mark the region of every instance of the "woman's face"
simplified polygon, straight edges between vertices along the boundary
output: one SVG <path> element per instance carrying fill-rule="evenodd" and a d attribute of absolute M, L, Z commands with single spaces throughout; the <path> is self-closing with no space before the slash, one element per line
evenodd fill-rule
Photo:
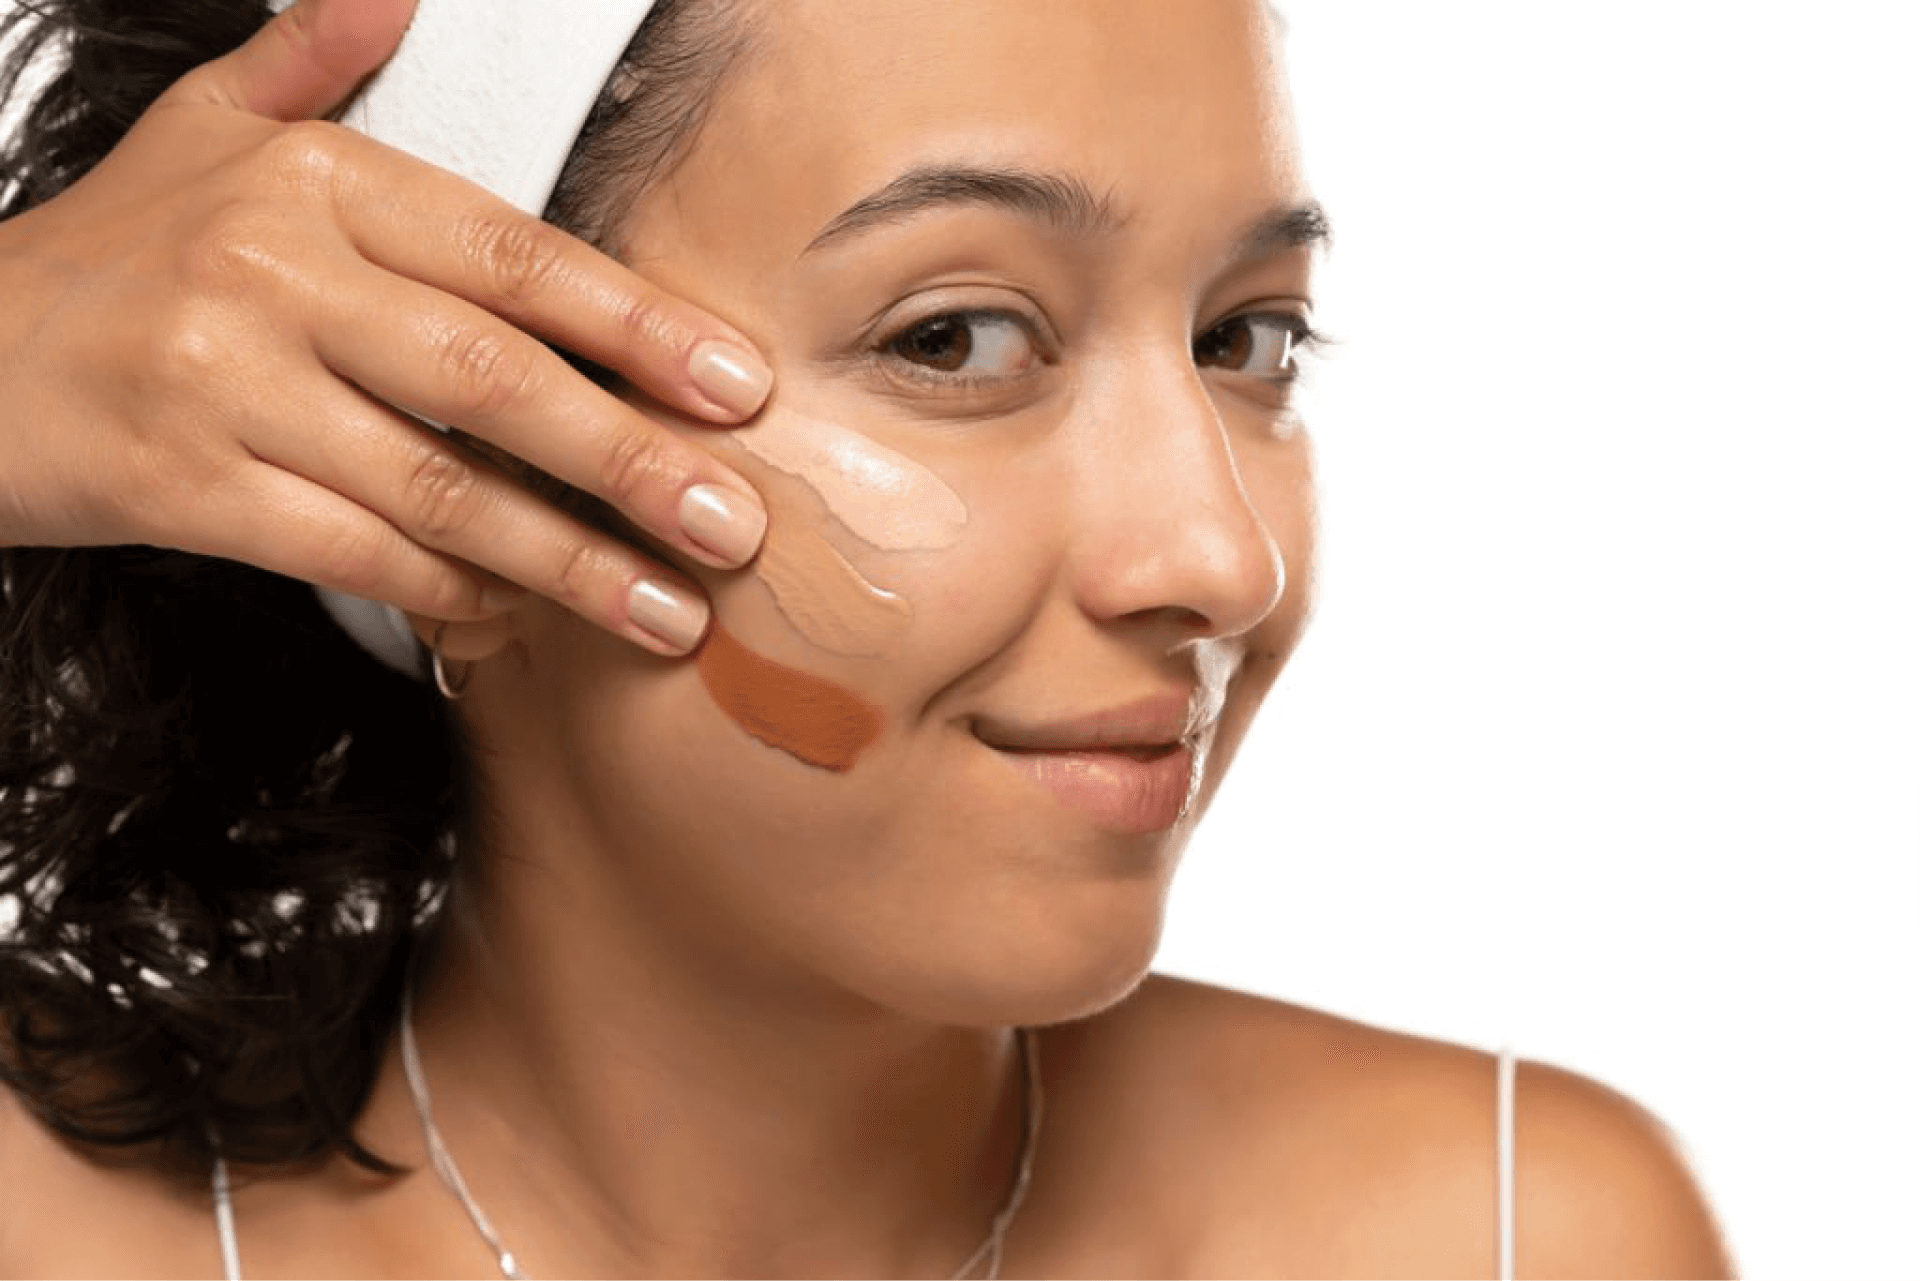
<path fill-rule="evenodd" d="M 583 912 L 729 967 L 767 963 L 883 1005 L 951 1022 L 1046 1022 L 1091 1011 L 1125 994 L 1149 965 L 1178 854 L 1308 615 L 1313 531 L 1309 442 L 1287 407 L 1288 345 L 1304 332 L 1317 219 L 1304 185 L 1270 31 L 1258 0 L 971 0 L 785 0 L 766 7 L 754 54 L 727 81 L 689 157 L 631 213 L 622 255 L 644 274 L 739 325 L 773 361 L 777 388 L 762 418 L 734 435 L 679 425 L 760 487 L 771 515 L 762 557 L 737 575 L 681 563 L 711 590 L 716 628 L 696 663 L 659 661 L 556 608 L 529 605 L 508 648 L 481 668 L 469 707 L 504 838 Z M 1073 757 L 1008 750 L 1091 742 L 1081 719 L 1117 709 L 1143 713 L 1118 741 L 1165 745 L 1190 728 L 1188 751 Z"/>

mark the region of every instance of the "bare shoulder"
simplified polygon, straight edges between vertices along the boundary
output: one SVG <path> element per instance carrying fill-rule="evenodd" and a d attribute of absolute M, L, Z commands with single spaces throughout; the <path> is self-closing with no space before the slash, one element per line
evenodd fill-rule
<path fill-rule="evenodd" d="M 1242 992 L 1155 974 L 1119 1007 L 1056 1031 L 1047 1048 L 1074 1077 L 1060 1114 L 1062 1158 L 1105 1197 L 1153 1203 L 1165 1238 L 1138 1247 L 1178 1272 L 1218 1276 L 1490 1276 L 1498 1270 L 1496 1061 L 1482 1050 L 1394 1031 Z M 1719 1276 L 1730 1269 L 1704 1201 L 1665 1127 L 1632 1101 L 1586 1077 L 1530 1061 L 1519 1066 L 1516 1094 L 1516 1260 L 1522 1275 Z"/>
<path fill-rule="evenodd" d="M 1559 1277 L 1732 1277 L 1732 1256 L 1676 1137 L 1659 1118 L 1630 1098 L 1595 1080 L 1549 1064 L 1523 1063 L 1517 1073 L 1515 1103 L 1516 1266 L 1527 1275 Z"/>
<path fill-rule="evenodd" d="M 207 1205 L 131 1162 L 117 1166 L 90 1161 L 47 1128 L 12 1090 L 0 1085 L 0 1223 L 0 1277 L 42 1277 L 130 1275 L 133 1270 L 152 1275 L 203 1275 L 220 1265 Z"/>

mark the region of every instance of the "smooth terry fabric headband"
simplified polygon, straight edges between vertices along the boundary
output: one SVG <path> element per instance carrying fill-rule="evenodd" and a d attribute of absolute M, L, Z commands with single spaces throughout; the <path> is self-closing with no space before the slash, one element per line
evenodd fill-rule
<path fill-rule="evenodd" d="M 543 212 L 587 115 L 655 0 L 419 0 L 412 22 L 396 53 L 357 95 L 341 118 L 343 124 L 475 182 L 536 217 Z M 429 673 L 420 648 L 402 613 L 393 607 L 332 590 L 316 589 L 326 611 L 366 650 L 392 668 L 425 681 Z"/>

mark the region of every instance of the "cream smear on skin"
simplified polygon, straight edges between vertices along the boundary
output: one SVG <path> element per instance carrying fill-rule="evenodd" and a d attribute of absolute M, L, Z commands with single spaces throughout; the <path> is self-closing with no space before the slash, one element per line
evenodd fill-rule
<path fill-rule="evenodd" d="M 942 479 L 913 460 L 821 419 L 783 412 L 721 436 L 790 479 L 762 481 L 767 498 L 791 482 L 797 492 L 775 506 L 782 514 L 770 522 L 753 570 L 789 623 L 816 646 L 840 654 L 877 657 L 885 653 L 911 623 L 914 611 L 901 595 L 873 583 L 821 532 L 829 514 L 857 537 L 883 551 L 939 550 L 955 545 L 970 519 L 967 507 Z M 773 662 L 736 641 L 716 621 L 695 663 L 708 689 L 723 711 L 751 736 L 812 766 L 844 773 L 885 727 L 882 714 L 855 693 L 827 679 Z"/>
<path fill-rule="evenodd" d="M 781 516 L 772 521 L 754 568 L 757 579 L 768 589 L 781 613 L 796 630 L 814 644 L 833 653 L 855 657 L 880 657 L 901 636 L 913 620 L 912 606 L 899 594 L 871 582 L 819 531 L 827 516 L 822 500 L 795 483 L 793 500 L 780 504 Z"/>
<path fill-rule="evenodd" d="M 1196 738 L 1194 759 L 1189 775 L 1187 790 L 1180 808 L 1180 817 L 1184 820 L 1191 815 L 1202 790 L 1219 720 L 1224 710 L 1229 685 L 1241 659 L 1226 642 L 1200 642 L 1195 648 L 1197 688 L 1189 714 L 1192 724 L 1205 727 Z"/>
<path fill-rule="evenodd" d="M 854 657 L 882 657 L 905 632 L 915 613 L 904 597 L 869 581 L 825 535 L 829 515 L 858 538 L 882 551 L 935 551 L 958 544 L 971 516 L 965 504 L 940 477 L 905 456 L 827 421 L 784 411 L 720 436 L 784 475 L 762 479 L 764 494 L 772 500 L 780 488 L 794 488 L 776 504 L 752 571 L 794 629 L 821 649 Z M 816 768 L 845 773 L 883 729 L 883 716 L 851 689 L 754 654 L 715 622 L 696 664 L 714 700 L 747 734 Z"/>
<path fill-rule="evenodd" d="M 837 520 L 859 539 L 882 551 L 942 550 L 956 545 L 969 520 L 969 510 L 957 493 L 933 472 L 904 455 L 828 421 L 784 411 L 758 424 L 725 434 L 767 465 L 802 480 L 820 496 Z"/>
<path fill-rule="evenodd" d="M 914 612 L 905 597 L 871 581 L 822 533 L 827 515 L 868 546 L 887 552 L 942 550 L 957 544 L 971 516 L 960 496 L 932 471 L 908 457 L 827 420 L 783 409 L 755 424 L 721 436 L 809 491 L 771 522 L 753 571 L 789 623 L 812 643 L 832 653 L 855 657 L 881 657 L 910 625 Z"/>

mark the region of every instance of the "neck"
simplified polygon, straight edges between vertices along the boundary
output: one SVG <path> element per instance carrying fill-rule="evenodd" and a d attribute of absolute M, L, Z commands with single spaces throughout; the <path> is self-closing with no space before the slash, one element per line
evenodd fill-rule
<path fill-rule="evenodd" d="M 1016 1038 L 1004 1030 L 952 1027 L 909 1019 L 738 946 L 709 950 L 623 896 L 573 883 L 555 864 L 470 858 L 465 865 L 490 869 L 456 883 L 438 945 L 420 967 L 413 1019 L 438 1129 L 475 1199 L 523 1267 L 534 1274 L 949 1275 L 976 1251 L 1009 1193 L 1022 1146 L 1025 1106 Z M 375 1116 L 397 1156 L 434 1180 L 403 1078 L 390 1066 Z M 465 1216 L 449 1191 L 448 1214 Z"/>

